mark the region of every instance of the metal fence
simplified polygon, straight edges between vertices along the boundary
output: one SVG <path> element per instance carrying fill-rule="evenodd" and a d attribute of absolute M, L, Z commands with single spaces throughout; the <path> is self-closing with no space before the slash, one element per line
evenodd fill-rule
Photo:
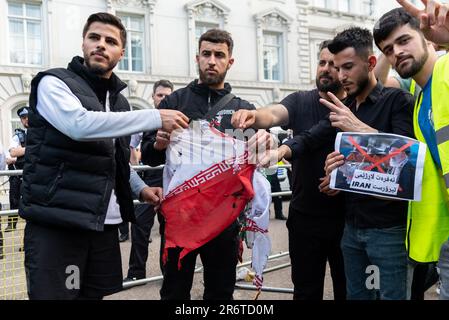
<path fill-rule="evenodd" d="M 0 210 L 0 300 L 18 300 L 27 299 L 27 295 L 26 280 L 24 267 L 23 234 L 25 225 L 25 221 L 18 216 L 18 210 L 11 210 Z M 0 172 L 0 178 L 13 176 L 22 175 L 22 170 L 5 170 Z M 0 195 L 6 199 L 9 191 L 7 183 L 0 181 Z M 163 166 L 156 167 L 144 166 L 133 166 L 134 170 L 138 171 L 161 170 Z M 291 196 L 291 191 L 287 192 L 282 192 L 272 193 L 272 197 L 279 196 Z M 140 280 L 145 283 L 162 279 L 162 276 L 152 278 L 144 279 Z M 255 288 L 251 286 L 236 285 L 236 289 L 251 290 Z M 5 231 L 1 226 L 15 224 L 15 228 L 9 231 Z M 266 288 L 267 291 L 282 290 L 277 292 L 290 292 L 289 289 Z M 281 165 L 277 168 L 290 168 L 290 165 Z M 137 200 L 134 200 L 135 205 L 141 203 Z"/>

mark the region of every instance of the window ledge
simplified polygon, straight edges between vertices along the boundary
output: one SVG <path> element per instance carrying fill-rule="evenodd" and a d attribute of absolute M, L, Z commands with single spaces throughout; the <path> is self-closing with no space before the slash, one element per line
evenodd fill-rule
<path fill-rule="evenodd" d="M 328 17 L 345 18 L 353 20 L 355 19 L 357 20 L 364 21 L 368 20 L 375 21 L 374 17 L 368 15 L 355 13 L 341 11 L 339 10 L 326 8 L 318 7 L 309 7 L 309 13 L 317 15 L 326 16 Z"/>

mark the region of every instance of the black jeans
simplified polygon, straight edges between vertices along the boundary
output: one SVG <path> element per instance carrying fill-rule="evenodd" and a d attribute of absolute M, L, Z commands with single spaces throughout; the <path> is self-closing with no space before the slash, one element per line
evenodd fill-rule
<path fill-rule="evenodd" d="M 154 207 L 148 204 L 141 204 L 136 206 L 135 210 L 136 222 L 131 224 L 131 248 L 130 253 L 128 275 L 127 273 L 128 278 L 136 278 L 140 279 L 146 277 L 146 264 L 148 257 L 148 251 L 149 241 L 151 234 L 151 230 L 154 224 L 154 219 L 156 215 Z M 160 257 L 160 267 L 162 272 L 162 251 L 164 242 L 163 241 L 164 221 L 161 214 L 157 214 L 159 223 L 159 232 L 161 236 Z"/>
<path fill-rule="evenodd" d="M 343 257 L 340 246 L 340 242 L 342 237 L 344 226 L 344 220 L 335 218 L 319 218 L 311 216 L 303 216 L 290 207 L 287 225 L 289 232 L 289 248 L 292 267 L 291 275 L 294 286 L 294 294 L 293 299 L 298 300 L 323 300 L 325 272 L 326 274 L 326 263 L 329 262 L 335 300 L 344 300 L 346 297 L 346 286 Z"/>
<path fill-rule="evenodd" d="M 164 279 L 160 292 L 162 300 L 190 300 L 190 292 L 192 285 L 196 260 L 198 254 L 200 255 L 204 269 L 203 275 L 204 279 L 204 289 L 203 300 L 232 300 L 236 279 L 236 266 L 238 261 L 239 239 L 239 225 L 235 221 L 231 226 L 226 229 L 218 236 L 201 247 L 191 252 L 181 260 L 181 269 L 178 270 L 178 259 L 181 249 L 179 248 L 168 250 L 168 256 L 167 261 L 164 267 Z"/>

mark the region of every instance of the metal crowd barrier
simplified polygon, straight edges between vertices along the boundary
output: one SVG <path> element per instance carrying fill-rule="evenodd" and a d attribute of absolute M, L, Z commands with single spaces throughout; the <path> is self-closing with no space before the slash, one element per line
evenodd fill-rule
<path fill-rule="evenodd" d="M 0 210 L 0 300 L 6 300 L 27 299 L 26 281 L 24 267 L 23 236 L 25 221 L 18 216 L 18 210 Z M 124 289 L 134 286 L 161 280 L 163 276 L 158 276 L 150 278 L 142 279 L 135 281 L 131 284 L 127 283 L 123 285 Z M 5 176 L 17 176 L 22 175 L 22 170 L 0 170 L 0 177 Z M 143 171 L 160 170 L 164 166 L 155 167 L 140 165 L 131 167 L 137 171 Z M 263 287 L 262 291 L 291 293 L 293 289 Z M 2 225 L 14 222 L 16 223 L 16 228 L 10 232 L 6 232 L 2 229 Z M 264 273 L 281 269 L 291 266 L 287 263 L 264 270 Z M 255 290 L 255 287 L 240 284 L 236 284 L 236 289 L 249 290 Z M 283 192 L 272 193 L 272 197 L 281 196 L 291 196 L 291 191 Z M 268 257 L 274 259 L 289 254 L 286 252 Z M 290 168 L 290 165 L 280 165 L 272 168 Z M 251 264 L 251 262 L 247 262 L 237 266 L 240 267 Z M 195 273 L 202 271 L 202 267 L 195 269 Z M 135 200 L 134 205 L 141 204 L 139 200 Z"/>
<path fill-rule="evenodd" d="M 0 217 L 4 221 L 0 224 L 4 225 L 8 219 L 10 223 L 16 223 L 16 228 L 9 232 L 4 231 L 0 232 L 0 300 L 4 300 L 27 299 L 26 282 L 24 268 L 23 237 L 23 233 L 25 222 L 17 216 L 10 216 L 8 217 Z"/>

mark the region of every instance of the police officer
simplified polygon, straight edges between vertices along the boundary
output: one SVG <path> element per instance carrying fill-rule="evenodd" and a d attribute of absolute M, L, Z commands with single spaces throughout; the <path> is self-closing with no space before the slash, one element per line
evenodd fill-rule
<path fill-rule="evenodd" d="M 7 166 L 9 170 L 22 170 L 25 160 L 26 135 L 26 131 L 28 127 L 28 117 L 29 107 L 25 106 L 18 109 L 17 114 L 19 117 L 23 126 L 26 129 L 21 129 L 19 128 L 15 129 L 14 136 L 12 137 L 11 144 L 9 150 L 10 156 L 16 159 Z M 10 186 L 9 198 L 10 204 L 10 209 L 19 209 L 20 192 L 20 188 L 22 181 L 22 176 L 11 176 L 9 180 Z M 8 224 L 4 232 L 10 232 L 16 228 L 17 220 L 17 216 L 8 216 Z"/>

